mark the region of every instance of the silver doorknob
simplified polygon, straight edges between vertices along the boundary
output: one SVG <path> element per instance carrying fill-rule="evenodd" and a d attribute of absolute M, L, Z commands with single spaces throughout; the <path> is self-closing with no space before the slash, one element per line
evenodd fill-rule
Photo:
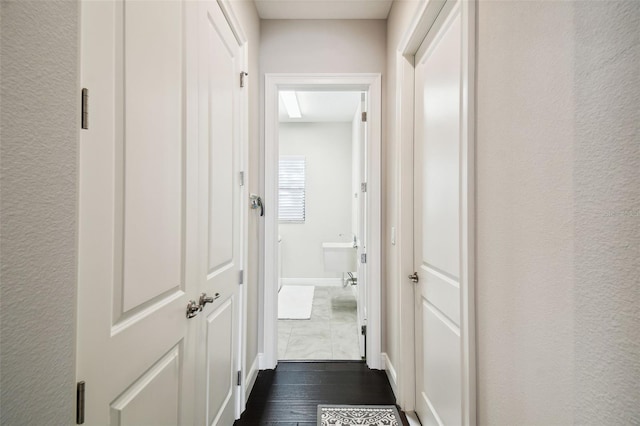
<path fill-rule="evenodd" d="M 194 300 L 190 300 L 188 303 L 186 311 L 186 317 L 189 319 L 195 317 L 201 310 L 200 305 L 195 302 Z"/>
<path fill-rule="evenodd" d="M 414 272 L 414 273 L 408 276 L 408 277 L 413 283 L 417 283 L 419 282 L 419 278 L 417 272 Z"/>
<path fill-rule="evenodd" d="M 208 297 L 206 293 L 202 293 L 200 296 L 199 303 L 200 310 L 202 310 L 207 303 L 212 303 L 221 296 L 219 293 L 214 293 L 216 294 L 212 297 Z"/>

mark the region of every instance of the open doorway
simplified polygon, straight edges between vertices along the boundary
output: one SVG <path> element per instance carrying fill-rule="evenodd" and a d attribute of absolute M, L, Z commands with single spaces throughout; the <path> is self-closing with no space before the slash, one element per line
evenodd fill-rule
<path fill-rule="evenodd" d="M 381 106 L 379 74 L 266 74 L 265 79 L 265 213 L 264 284 L 261 369 L 274 369 L 279 360 L 365 360 L 370 368 L 381 369 L 380 265 L 381 253 L 380 203 L 381 189 L 380 170 Z M 279 300 L 288 287 L 297 292 L 287 304 L 302 312 L 295 319 L 279 310 Z M 287 111 L 286 102 L 292 102 L 292 111 Z"/>
<path fill-rule="evenodd" d="M 366 280 L 359 276 L 358 248 L 366 246 L 364 223 L 366 203 L 361 202 L 366 195 L 362 187 L 365 175 L 363 156 L 365 152 L 366 136 L 362 113 L 366 111 L 366 93 L 362 91 L 281 90 L 279 94 L 278 225 L 279 258 L 278 273 L 278 360 L 362 360 L 365 356 L 365 341 L 361 332 L 366 324 Z"/>

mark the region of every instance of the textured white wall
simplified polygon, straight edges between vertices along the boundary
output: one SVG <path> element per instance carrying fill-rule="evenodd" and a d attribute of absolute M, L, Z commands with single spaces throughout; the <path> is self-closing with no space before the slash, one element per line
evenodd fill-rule
<path fill-rule="evenodd" d="M 574 273 L 575 404 L 574 417 L 576 424 L 588 425 L 640 424 L 640 2 L 632 0 L 609 2 L 573 2 L 573 27 L 575 42 L 574 64 L 575 134 L 573 171 L 574 189 L 573 197 L 575 246 Z"/>
<path fill-rule="evenodd" d="M 487 425 L 572 424 L 574 354 L 573 347 L 574 297 L 574 242 L 573 167 L 575 132 L 574 115 L 574 42 L 572 5 L 568 2 L 512 2 L 486 1 L 479 4 L 477 122 L 477 273 L 476 288 L 478 380 L 478 422 Z"/>
<path fill-rule="evenodd" d="M 8 425 L 75 424 L 75 336 L 77 159 L 79 123 L 78 48 L 78 1 L 2 1 L 0 8 L 1 17 L 0 42 L 1 73 L 0 94 L 2 108 L 0 119 L 1 218 L 0 235 L 1 278 L 0 331 L 0 423 Z"/>
<path fill-rule="evenodd" d="M 259 105 L 261 81 L 259 73 L 260 21 L 254 1 L 231 1 L 232 7 L 248 41 L 248 67 L 247 88 L 249 92 L 249 119 L 248 123 L 249 151 L 249 162 L 247 172 L 248 193 L 259 193 L 262 179 L 260 173 L 260 109 Z M 247 318 L 246 353 L 247 371 L 251 366 L 258 354 L 259 283 L 260 265 L 260 258 L 259 254 L 263 243 L 261 238 L 260 225 L 260 219 L 255 210 L 250 210 L 249 215 L 248 240 L 249 250 L 246 275 L 247 295 Z"/>
<path fill-rule="evenodd" d="M 279 138 L 280 155 L 305 155 L 306 161 L 305 223 L 299 224 L 279 223 L 279 232 L 282 237 L 281 245 L 283 278 L 341 278 L 341 274 L 337 272 L 327 272 L 324 268 L 322 242 L 351 241 L 351 229 L 352 129 L 351 123 L 280 123 Z"/>

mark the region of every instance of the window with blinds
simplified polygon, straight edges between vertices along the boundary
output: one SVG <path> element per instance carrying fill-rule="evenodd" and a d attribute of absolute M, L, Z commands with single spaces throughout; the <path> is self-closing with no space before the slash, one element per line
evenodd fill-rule
<path fill-rule="evenodd" d="M 305 156 L 280 156 L 279 163 L 279 221 L 289 223 L 305 223 Z"/>

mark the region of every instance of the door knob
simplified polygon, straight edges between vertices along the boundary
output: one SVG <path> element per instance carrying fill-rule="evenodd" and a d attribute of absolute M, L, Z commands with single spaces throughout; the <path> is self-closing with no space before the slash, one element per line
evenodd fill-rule
<path fill-rule="evenodd" d="M 408 277 L 413 283 L 417 283 L 419 282 L 419 278 L 417 272 L 414 272 L 414 273 L 408 276 Z"/>
<path fill-rule="evenodd" d="M 200 311 L 202 310 L 207 303 L 212 303 L 221 296 L 220 295 L 219 293 L 214 293 L 216 294 L 212 297 L 208 297 L 206 293 L 202 293 L 200 296 L 199 303 L 199 307 Z"/>
<path fill-rule="evenodd" d="M 264 216 L 264 204 L 260 196 L 259 196 L 255 194 L 250 194 L 250 205 L 251 209 L 260 209 L 260 217 Z"/>
<path fill-rule="evenodd" d="M 189 319 L 195 317 L 201 310 L 201 308 L 199 304 L 192 300 L 191 299 L 188 303 L 186 311 L 186 317 Z"/>

